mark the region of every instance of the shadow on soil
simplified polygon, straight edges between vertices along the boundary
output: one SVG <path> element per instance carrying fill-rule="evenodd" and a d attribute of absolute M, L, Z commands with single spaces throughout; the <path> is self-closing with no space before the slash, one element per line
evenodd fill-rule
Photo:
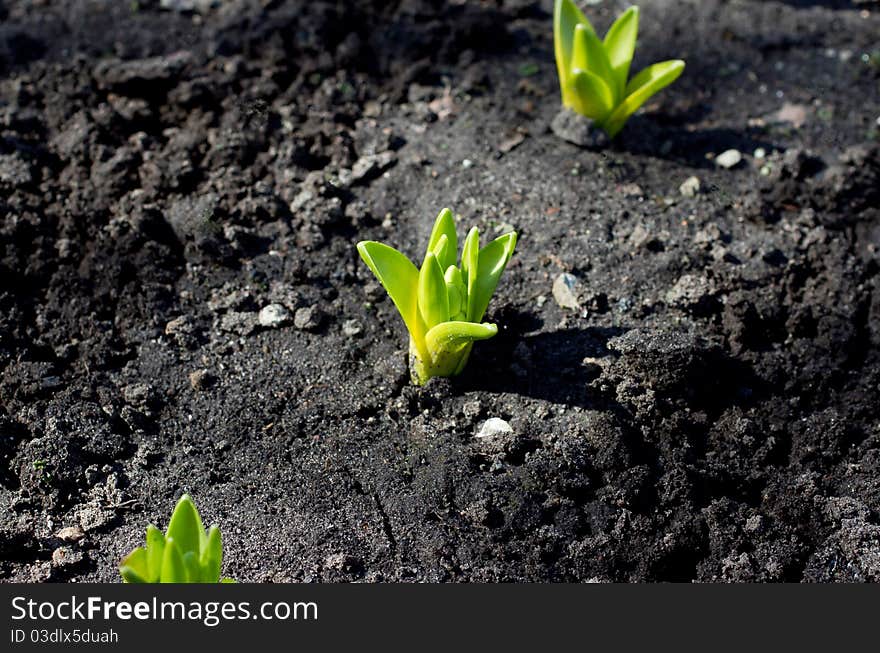
<path fill-rule="evenodd" d="M 500 332 L 496 338 L 481 343 L 461 381 L 462 390 L 480 390 L 491 392 L 518 394 L 555 403 L 588 408 L 597 408 L 606 402 L 589 388 L 589 383 L 597 378 L 601 371 L 598 365 L 584 359 L 599 358 L 609 355 L 608 340 L 625 332 L 626 328 L 602 328 L 598 327 L 568 328 L 542 333 L 528 333 L 542 326 L 532 314 L 507 309 L 495 317 L 499 324 L 517 325 L 515 328 Z M 491 372 L 500 369 L 510 370 L 505 375 Z"/>
<path fill-rule="evenodd" d="M 678 125 L 662 125 L 656 116 L 652 119 L 642 116 L 636 116 L 631 119 L 633 126 L 632 130 L 622 132 L 619 142 L 615 144 L 616 148 L 627 153 L 650 156 L 701 169 L 713 169 L 717 167 L 713 158 L 707 158 L 708 153 L 716 155 L 734 148 L 745 155 L 751 155 L 756 149 L 761 148 L 769 152 L 786 148 L 771 141 L 761 134 L 746 131 L 722 128 L 688 131 Z"/>

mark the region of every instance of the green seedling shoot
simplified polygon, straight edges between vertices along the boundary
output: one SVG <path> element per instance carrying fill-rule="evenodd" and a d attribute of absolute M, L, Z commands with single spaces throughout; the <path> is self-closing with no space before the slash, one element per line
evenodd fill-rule
<path fill-rule="evenodd" d="M 515 248 L 517 237 L 515 232 L 504 234 L 480 248 L 478 228 L 472 227 L 462 247 L 460 267 L 456 265 L 458 258 L 458 240 L 452 212 L 444 208 L 435 221 L 422 266 L 419 270 L 406 256 L 389 246 L 373 241 L 361 241 L 357 246 L 360 256 L 383 285 L 402 317 L 410 335 L 410 371 L 413 382 L 421 386 L 432 377 L 457 375 L 465 368 L 474 341 L 492 338 L 498 331 L 496 324 L 481 322 L 500 278 Z"/>
<path fill-rule="evenodd" d="M 125 583 L 202 583 L 235 582 L 229 579 L 221 579 L 222 545 L 219 528 L 215 525 L 206 532 L 194 503 L 188 495 L 184 494 L 177 503 L 165 534 L 151 524 L 147 526 L 145 547 L 138 547 L 122 560 L 119 570 Z"/>
<path fill-rule="evenodd" d="M 620 15 L 605 35 L 604 40 L 600 40 L 590 22 L 571 0 L 555 0 L 554 15 L 554 45 L 563 105 L 593 121 L 612 138 L 617 135 L 631 115 L 653 95 L 675 81 L 684 70 L 685 62 L 681 60 L 671 60 L 652 64 L 629 80 L 629 72 L 634 53 L 638 31 L 639 9 L 634 5 Z"/>

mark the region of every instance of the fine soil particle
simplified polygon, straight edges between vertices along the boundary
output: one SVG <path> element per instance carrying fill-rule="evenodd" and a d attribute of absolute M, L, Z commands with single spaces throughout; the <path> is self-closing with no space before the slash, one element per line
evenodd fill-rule
<path fill-rule="evenodd" d="M 186 490 L 225 536 L 225 574 L 242 581 L 880 581 L 880 14 L 871 4 L 844 2 L 644 2 L 635 68 L 669 57 L 687 60 L 686 73 L 633 118 L 613 144 L 580 148 L 554 135 L 551 125 L 559 110 L 549 0 L 348 2 L 336 1 L 115 2 L 6 0 L 0 7 L 0 578 L 9 581 L 116 581 L 120 557 L 142 541 L 148 521 L 164 527 L 176 499 Z M 388 242 L 418 261 L 434 218 L 444 205 L 488 236 L 515 228 L 519 245 L 488 311 L 500 334 L 477 345 L 463 376 L 409 386 L 403 322 L 354 249 L 361 238 Z M 603 31 L 619 8 L 616 3 L 589 4 L 586 11 Z M 732 149 L 741 156 L 729 169 L 714 160 Z"/>

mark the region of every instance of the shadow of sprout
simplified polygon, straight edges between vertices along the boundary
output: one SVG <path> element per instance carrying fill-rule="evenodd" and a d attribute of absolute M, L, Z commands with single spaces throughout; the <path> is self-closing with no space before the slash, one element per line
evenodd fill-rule
<path fill-rule="evenodd" d="M 600 375 L 600 367 L 587 359 L 606 357 L 610 352 L 607 345 L 609 339 L 624 332 L 623 328 L 586 327 L 581 329 L 569 328 L 548 332 L 528 333 L 540 327 L 542 323 L 530 314 L 508 309 L 497 312 L 493 317 L 499 326 L 499 335 L 476 346 L 470 362 L 457 384 L 461 391 L 480 391 L 516 394 L 566 405 L 595 408 L 608 402 L 588 385 Z"/>
<path fill-rule="evenodd" d="M 735 149 L 749 156 L 759 147 L 768 152 L 787 149 L 767 139 L 765 135 L 758 130 L 742 130 L 719 128 L 688 130 L 678 125 L 665 125 L 658 122 L 657 116 L 646 116 L 638 115 L 633 117 L 613 145 L 613 149 L 609 155 L 613 156 L 613 150 L 658 158 L 699 169 L 713 169 L 718 168 L 713 158 L 707 158 L 708 153 L 716 155 L 730 149 Z"/>
<path fill-rule="evenodd" d="M 733 405 L 749 406 L 756 392 L 764 396 L 769 390 L 748 364 L 735 358 L 719 344 L 689 334 L 663 330 L 587 326 L 540 332 L 541 322 L 532 315 L 507 308 L 492 316 L 501 329 L 495 338 L 479 343 L 464 373 L 454 381 L 458 392 L 477 391 L 514 394 L 569 406 L 591 409 L 633 409 L 620 405 L 620 396 L 612 396 L 598 384 L 592 383 L 601 376 L 615 387 L 621 383 L 630 388 L 653 389 L 661 412 L 673 406 L 686 406 L 716 417 Z M 609 341 L 625 334 L 626 338 L 609 347 Z"/>

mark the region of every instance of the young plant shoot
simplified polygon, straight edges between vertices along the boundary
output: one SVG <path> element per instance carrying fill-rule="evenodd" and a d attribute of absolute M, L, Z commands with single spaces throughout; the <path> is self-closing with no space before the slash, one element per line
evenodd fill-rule
<path fill-rule="evenodd" d="M 410 335 L 410 371 L 413 382 L 421 386 L 434 376 L 450 376 L 459 374 L 466 365 L 474 341 L 488 339 L 497 333 L 497 325 L 481 322 L 500 278 L 514 250 L 517 238 L 516 232 L 505 233 L 480 249 L 478 228 L 472 227 L 464 242 L 460 266 L 456 265 L 458 253 L 458 241 L 452 211 L 443 208 L 435 221 L 421 269 L 417 268 L 406 256 L 389 246 L 373 241 L 361 241 L 357 246 L 360 256 L 385 288 L 401 315 Z"/>
<path fill-rule="evenodd" d="M 147 526 L 145 547 L 138 547 L 122 560 L 119 570 L 126 583 L 202 583 L 235 582 L 229 579 L 221 580 L 222 546 L 220 530 L 214 525 L 206 532 L 196 508 L 190 497 L 184 493 L 175 508 L 165 535 L 152 524 Z"/>
<path fill-rule="evenodd" d="M 638 29 L 639 9 L 633 6 L 620 15 L 605 35 L 604 40 L 600 40 L 591 24 L 572 0 L 555 0 L 554 15 L 554 45 L 563 105 L 590 119 L 612 138 L 618 134 L 630 116 L 652 96 L 676 80 L 685 68 L 685 62 L 681 60 L 669 60 L 649 66 L 628 80 L 630 66 L 634 53 Z"/>

